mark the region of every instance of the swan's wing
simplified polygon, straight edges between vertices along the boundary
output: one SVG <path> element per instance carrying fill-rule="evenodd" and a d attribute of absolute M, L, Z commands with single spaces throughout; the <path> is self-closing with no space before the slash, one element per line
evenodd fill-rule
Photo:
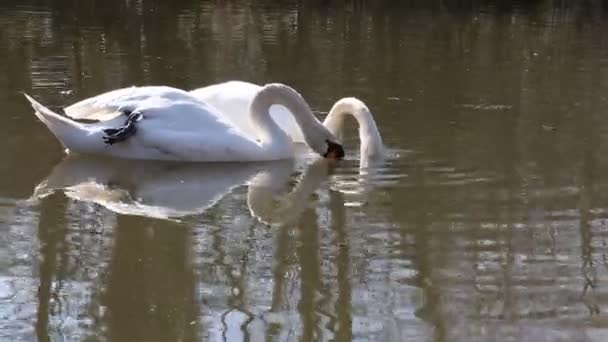
<path fill-rule="evenodd" d="M 112 119 L 120 114 L 121 109 L 132 109 L 140 104 L 139 103 L 153 97 L 158 97 L 170 100 L 182 100 L 190 97 L 189 93 L 179 89 L 165 86 L 146 86 L 142 87 L 135 87 L 123 88 L 111 91 L 83 100 L 64 108 L 64 111 L 68 117 L 75 119 L 83 119 L 101 121 L 106 121 Z"/>
<path fill-rule="evenodd" d="M 241 81 L 230 81 L 193 90 L 189 93 L 198 99 L 218 109 L 222 116 L 243 132 L 249 133 L 254 131 L 254 127 L 250 121 L 249 112 L 249 106 L 254 97 L 262 87 L 258 85 Z M 303 135 L 291 112 L 283 106 L 279 105 L 273 105 L 270 109 L 271 116 L 278 125 L 284 131 L 291 137 L 294 142 L 304 143 Z"/>
<path fill-rule="evenodd" d="M 248 161 L 269 159 L 268 152 L 264 152 L 254 137 L 242 132 L 218 114 L 216 109 L 197 100 L 190 100 L 170 101 L 166 99 L 156 97 L 142 101 L 134 110 L 143 114 L 143 119 L 137 122 L 137 128 L 136 141 L 144 148 L 165 155 L 165 159 L 200 161 Z M 117 143 L 116 147 L 121 148 Z"/>
<path fill-rule="evenodd" d="M 205 101 L 210 101 L 223 107 L 224 103 L 228 104 L 233 101 L 237 101 L 244 102 L 247 107 L 254 96 L 263 87 L 252 83 L 240 81 L 229 81 L 200 88 L 190 91 L 190 94 Z M 222 108 L 218 107 L 216 108 L 220 109 Z"/>
<path fill-rule="evenodd" d="M 189 93 L 209 105 L 215 107 L 223 118 L 231 122 L 234 126 L 238 127 L 241 131 L 250 133 L 254 131 L 254 127 L 250 121 L 249 114 L 249 106 L 255 95 L 262 87 L 251 83 L 239 81 L 230 81 L 225 83 L 216 84 L 194 90 Z"/>
<path fill-rule="evenodd" d="M 181 98 L 171 98 L 159 96 L 150 96 L 138 101 L 134 101 L 134 105 L 131 110 L 141 113 L 144 118 L 141 125 L 145 125 L 147 130 L 155 130 L 160 131 L 164 129 L 173 131 L 199 133 L 203 136 L 205 132 L 217 133 L 232 130 L 237 131 L 230 121 L 226 120 L 217 109 L 207 104 L 184 92 L 185 96 Z"/>
<path fill-rule="evenodd" d="M 118 106 L 112 104 L 121 99 L 133 93 L 136 87 L 131 87 L 129 88 L 124 88 L 111 91 L 89 98 L 82 100 L 64 108 L 64 111 L 67 116 L 74 119 L 85 119 L 103 121 L 111 119 L 120 114 L 117 110 Z"/>
<path fill-rule="evenodd" d="M 245 137 L 235 130 L 228 130 L 220 132 L 214 132 L 210 130 L 202 130 L 201 132 L 172 130 L 168 129 L 150 130 L 143 128 L 137 131 L 137 140 L 146 151 L 150 151 L 156 156 L 162 156 L 155 159 L 206 162 L 258 161 L 278 159 L 271 153 L 267 153 L 254 142 Z M 283 158 L 286 153 L 282 153 L 279 158 Z"/>

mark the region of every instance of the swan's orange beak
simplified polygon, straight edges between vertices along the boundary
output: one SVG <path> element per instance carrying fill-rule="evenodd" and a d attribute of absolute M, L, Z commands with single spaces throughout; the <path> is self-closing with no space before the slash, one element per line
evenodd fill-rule
<path fill-rule="evenodd" d="M 338 160 L 342 159 L 345 155 L 344 149 L 343 149 L 342 145 L 326 140 L 328 147 L 326 153 L 322 156 L 328 159 L 334 160 Z"/>

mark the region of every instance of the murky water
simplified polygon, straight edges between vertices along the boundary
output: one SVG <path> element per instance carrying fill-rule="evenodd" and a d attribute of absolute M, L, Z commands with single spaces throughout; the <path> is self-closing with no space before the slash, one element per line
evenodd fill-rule
<path fill-rule="evenodd" d="M 608 341 L 608 74 L 608 17 L 599 0 L 576 5 L 563 1 L 538 1 L 525 5 L 494 5 L 484 2 L 334 2 L 166 1 L 5 1 L 0 4 L 0 124 L 3 136 L 0 152 L 0 340 L 97 340 L 120 341 L 268 340 L 483 341 Z M 38 122 L 20 92 L 25 91 L 55 108 L 107 90 L 134 84 L 166 84 L 189 89 L 231 79 L 289 83 L 301 92 L 321 118 L 336 99 L 346 96 L 360 97 L 371 107 L 392 158 L 366 173 L 359 171 L 356 127 L 350 124 L 346 140 L 348 159 L 334 166 L 306 155 L 296 160 L 275 163 L 196 165 L 65 157 L 54 137 Z"/>

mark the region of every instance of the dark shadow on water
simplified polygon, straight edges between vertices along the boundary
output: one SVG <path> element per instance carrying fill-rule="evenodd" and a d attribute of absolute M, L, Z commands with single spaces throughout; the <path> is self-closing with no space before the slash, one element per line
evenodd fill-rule
<path fill-rule="evenodd" d="M 352 292 L 350 254 L 351 249 L 348 234 L 345 214 L 344 199 L 342 193 L 335 191 L 330 191 L 331 228 L 336 232 L 336 238 L 333 242 L 338 251 L 336 259 L 337 275 L 336 274 L 338 284 L 337 293 L 337 297 L 334 308 L 336 315 L 336 324 L 333 328 L 336 334 L 336 341 L 351 341 L 353 337 L 352 312 Z"/>
<path fill-rule="evenodd" d="M 65 270 L 62 266 L 62 261 L 64 257 L 66 245 L 65 240 L 67 230 L 65 216 L 65 201 L 58 203 L 54 201 L 44 201 L 40 207 L 40 214 L 38 236 L 41 245 L 40 252 L 41 260 L 39 274 L 38 301 L 38 307 L 36 325 L 36 334 L 39 341 L 51 341 L 49 335 L 52 335 L 49 325 L 49 319 L 62 304 L 59 297 L 60 287 L 59 285 L 65 276 Z"/>
<path fill-rule="evenodd" d="M 199 306 L 195 298 L 195 283 L 191 261 L 191 230 L 187 227 L 162 221 L 147 220 L 147 225 L 135 217 L 119 216 L 115 230 L 115 240 L 112 253 L 112 257 L 106 276 L 107 281 L 101 302 L 107 309 L 108 339 L 114 341 L 167 341 L 171 340 L 196 341 L 200 327 L 198 319 Z"/>

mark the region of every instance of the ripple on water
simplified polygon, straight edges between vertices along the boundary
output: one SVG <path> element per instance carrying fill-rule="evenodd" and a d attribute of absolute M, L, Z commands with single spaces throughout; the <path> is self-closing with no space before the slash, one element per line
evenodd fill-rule
<path fill-rule="evenodd" d="M 67 56 L 51 56 L 32 61 L 31 69 L 32 87 L 34 89 L 63 89 L 68 86 L 65 75 L 68 74 L 69 62 L 70 62 Z"/>
<path fill-rule="evenodd" d="M 23 277 L 0 276 L 0 338 L 10 338 L 13 340 L 34 340 L 34 329 L 33 329 L 38 307 L 36 299 L 37 287 L 37 283 L 35 279 Z"/>

